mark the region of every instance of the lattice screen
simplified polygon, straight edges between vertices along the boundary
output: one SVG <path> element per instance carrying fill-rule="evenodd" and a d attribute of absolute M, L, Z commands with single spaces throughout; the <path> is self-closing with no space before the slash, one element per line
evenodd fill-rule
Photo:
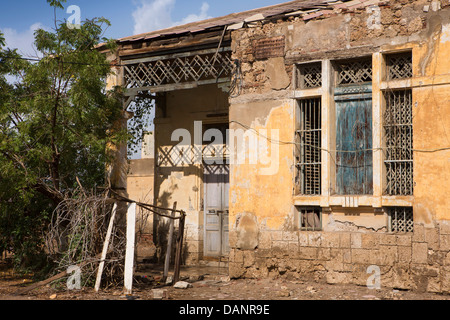
<path fill-rule="evenodd" d="M 391 54 L 386 56 L 386 60 L 388 80 L 411 78 L 413 76 L 412 59 L 412 52 L 405 52 L 407 53 Z"/>
<path fill-rule="evenodd" d="M 299 100 L 299 130 L 297 130 L 297 141 L 299 142 L 297 146 L 297 157 L 298 161 L 297 168 L 298 172 L 297 179 L 300 189 L 301 194 L 310 195 L 321 195 L 321 140 L 322 136 L 321 121 L 321 98 L 315 98 L 313 99 Z"/>
<path fill-rule="evenodd" d="M 319 63 L 313 63 L 298 65 L 297 70 L 298 87 L 301 89 L 306 89 L 322 87 L 322 65 L 319 61 Z"/>
<path fill-rule="evenodd" d="M 414 185 L 413 178 L 413 147 L 412 104 L 412 90 L 404 90 L 402 91 L 396 91 L 385 93 L 386 107 L 384 122 L 386 149 L 386 157 L 385 161 L 387 184 L 387 194 L 392 195 L 413 195 L 413 189 Z"/>
<path fill-rule="evenodd" d="M 392 208 L 387 208 L 387 212 L 390 218 L 390 232 L 403 232 L 410 233 L 414 232 L 414 228 L 413 209 L 409 207 L 390 207 Z"/>
<path fill-rule="evenodd" d="M 203 80 L 214 79 L 231 76 L 233 68 L 231 56 L 231 52 L 225 52 L 212 53 L 198 54 L 182 57 L 170 58 L 161 58 L 124 66 L 124 76 L 126 88 L 130 89 L 165 85 L 170 84 L 178 84 L 188 82 L 195 82 Z"/>
<path fill-rule="evenodd" d="M 337 75 L 337 84 L 339 85 L 356 84 L 368 82 L 372 81 L 372 59 L 365 59 L 363 60 L 355 60 L 343 62 L 339 62 L 336 67 Z"/>
<path fill-rule="evenodd" d="M 230 156 L 229 146 L 225 144 L 213 144 L 211 145 L 195 146 L 191 145 L 187 146 L 165 146 L 157 148 L 157 163 L 158 167 L 182 167 L 194 164 L 201 164 L 204 159 L 211 161 L 222 159 L 225 164 Z"/>

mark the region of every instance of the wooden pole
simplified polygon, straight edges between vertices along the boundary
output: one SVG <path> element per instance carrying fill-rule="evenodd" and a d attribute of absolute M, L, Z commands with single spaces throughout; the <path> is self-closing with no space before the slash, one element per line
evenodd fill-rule
<path fill-rule="evenodd" d="M 184 237 L 185 219 L 185 214 L 182 214 L 179 225 L 179 232 L 177 240 L 177 248 L 175 260 L 174 280 L 173 282 L 174 284 L 178 282 L 180 278 L 181 260 L 182 256 L 183 244 Z"/>
<path fill-rule="evenodd" d="M 117 203 L 115 203 L 113 208 L 112 210 L 112 214 L 110 219 L 108 228 L 105 240 L 101 257 L 101 260 L 98 269 L 96 281 L 95 286 L 95 291 L 98 292 L 100 288 L 101 283 L 101 279 L 104 267 L 106 257 L 109 245 L 116 213 L 117 209 Z"/>
<path fill-rule="evenodd" d="M 169 224 L 170 222 L 169 229 L 169 233 L 167 242 L 167 246 L 166 253 L 164 269 L 163 280 L 165 282 L 168 276 L 169 269 L 170 265 L 170 261 L 172 249 L 173 236 L 174 230 L 174 219 L 170 219 Z M 177 202 L 175 202 L 173 206 L 173 210 L 171 214 L 172 217 L 175 217 L 175 213 L 177 206 Z"/>
<path fill-rule="evenodd" d="M 136 202 L 129 205 L 127 213 L 127 237 L 125 261 L 124 276 L 124 286 L 125 294 L 131 295 L 132 291 L 134 268 L 134 259 L 136 227 Z"/>

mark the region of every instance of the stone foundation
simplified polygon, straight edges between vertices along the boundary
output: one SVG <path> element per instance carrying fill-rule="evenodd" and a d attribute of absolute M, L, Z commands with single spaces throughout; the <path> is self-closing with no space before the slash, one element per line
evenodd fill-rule
<path fill-rule="evenodd" d="M 355 232 L 321 232 L 261 231 L 258 238 L 259 242 L 256 250 L 241 250 L 236 248 L 237 238 L 236 232 L 230 232 L 231 248 L 229 270 L 231 278 L 262 278 L 266 277 L 275 278 L 280 276 L 294 279 L 311 278 L 331 284 L 352 284 L 366 286 L 369 280 L 374 274 L 369 267 L 377 266 L 381 272 L 380 278 L 382 287 L 411 290 L 422 292 L 450 293 L 450 223 L 442 222 L 432 229 L 416 223 L 414 234 L 363 233 Z"/>

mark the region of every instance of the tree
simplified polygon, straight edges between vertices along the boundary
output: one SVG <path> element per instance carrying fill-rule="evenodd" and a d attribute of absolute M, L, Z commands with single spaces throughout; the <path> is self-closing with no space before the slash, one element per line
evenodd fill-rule
<path fill-rule="evenodd" d="M 108 20 L 101 18 L 83 21 L 79 29 L 71 28 L 64 22 L 55 25 L 55 30 L 50 32 L 40 29 L 35 32 L 35 46 L 42 57 L 36 61 L 26 61 L 14 50 L 4 48 L 5 44 L 4 38 L 0 35 L 0 250 L 6 246 L 13 248 L 15 255 L 21 263 L 27 262 L 39 253 L 43 232 L 55 207 L 80 184 L 88 190 L 105 182 L 105 165 L 112 160 L 106 146 L 125 141 L 127 137 L 125 132 L 115 129 L 114 125 L 122 116 L 121 94 L 119 88 L 106 92 L 106 79 L 112 70 L 105 56 L 95 48 L 101 42 L 108 42 L 112 51 L 114 42 L 103 38 L 104 27 L 110 25 Z M 61 8 L 64 1 L 46 0 L 54 9 Z M 12 84 L 7 81 L 7 75 L 16 76 L 17 82 Z"/>

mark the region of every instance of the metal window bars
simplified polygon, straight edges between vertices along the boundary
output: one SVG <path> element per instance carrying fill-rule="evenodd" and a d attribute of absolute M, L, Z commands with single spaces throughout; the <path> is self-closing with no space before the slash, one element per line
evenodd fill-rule
<path fill-rule="evenodd" d="M 414 188 L 413 173 L 413 152 L 412 97 L 412 90 L 403 90 L 400 91 L 385 92 L 386 107 L 384 119 L 384 124 L 386 151 L 385 165 L 386 169 L 387 190 L 386 191 L 388 195 L 399 195 L 406 196 L 413 195 Z"/>
<path fill-rule="evenodd" d="M 297 183 L 300 188 L 300 193 L 306 195 L 321 195 L 321 171 L 322 167 L 321 142 L 322 137 L 321 118 L 321 98 L 299 100 L 299 126 L 297 132 L 297 140 L 299 143 L 297 146 Z"/>
<path fill-rule="evenodd" d="M 388 215 L 389 221 L 389 232 L 396 233 L 410 233 L 414 232 L 414 221 L 413 208 L 409 207 L 390 207 L 386 209 Z"/>
<path fill-rule="evenodd" d="M 319 207 L 298 207 L 297 209 L 300 215 L 300 230 L 303 231 L 322 231 L 322 209 Z"/>

